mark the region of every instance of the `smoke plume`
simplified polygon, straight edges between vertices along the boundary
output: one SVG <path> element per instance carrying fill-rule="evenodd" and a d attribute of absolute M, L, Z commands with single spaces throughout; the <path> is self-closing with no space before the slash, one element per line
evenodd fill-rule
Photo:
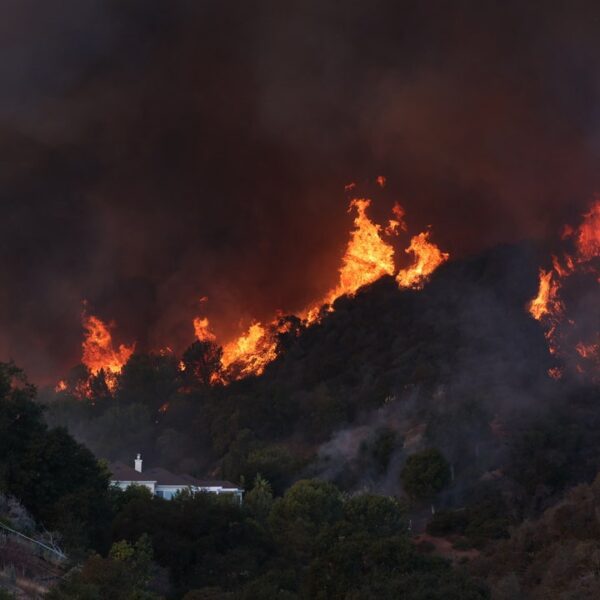
<path fill-rule="evenodd" d="M 59 10 L 40 0 L 9 0 L 3 8 L 0 111 L 0 357 L 16 359 L 39 382 L 48 381 L 80 359 L 82 300 L 106 321 L 114 320 L 116 341 L 145 349 L 185 347 L 193 338 L 192 320 L 204 295 L 210 298 L 203 308 L 222 340 L 236 333 L 241 322 L 303 307 L 331 288 L 351 223 L 343 186 L 352 181 L 384 216 L 398 200 L 418 232 L 431 223 L 441 247 L 457 258 L 506 241 L 553 239 L 563 222 L 575 221 L 599 186 L 599 61 L 596 26 L 600 10 L 595 2 L 576 2 L 560 7 L 545 3 L 352 1 L 347 3 L 261 0 L 240 3 L 140 0 L 66 0 Z M 374 183 L 380 173 L 388 179 L 384 190 Z"/>

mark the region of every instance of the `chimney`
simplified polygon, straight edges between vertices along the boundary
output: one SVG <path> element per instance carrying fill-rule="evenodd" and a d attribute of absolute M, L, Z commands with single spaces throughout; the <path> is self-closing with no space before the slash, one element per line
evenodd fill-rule
<path fill-rule="evenodd" d="M 142 463 L 141 454 L 138 453 L 136 458 L 134 462 L 135 468 L 136 471 L 141 473 L 142 471 Z"/>

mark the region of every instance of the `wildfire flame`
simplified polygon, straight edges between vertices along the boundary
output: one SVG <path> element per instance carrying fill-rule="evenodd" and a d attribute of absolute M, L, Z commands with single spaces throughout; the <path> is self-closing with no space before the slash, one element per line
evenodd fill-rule
<path fill-rule="evenodd" d="M 235 365 L 237 369 L 236 378 L 240 378 L 251 374 L 260 375 L 268 364 L 274 360 L 277 355 L 276 348 L 277 344 L 275 338 L 268 329 L 259 322 L 251 324 L 247 332 L 223 347 L 222 365 L 226 370 Z"/>
<path fill-rule="evenodd" d="M 91 316 L 83 315 L 83 325 L 85 332 L 85 336 L 82 346 L 83 351 L 82 362 L 89 370 L 93 375 L 97 375 L 103 369 L 105 373 L 116 374 L 121 372 L 122 368 L 132 355 L 136 344 L 129 346 L 122 344 L 116 350 L 113 346 L 113 342 L 111 334 L 108 327 L 102 320 L 95 316 Z"/>
<path fill-rule="evenodd" d="M 392 210 L 394 217 L 385 229 L 372 221 L 366 214 L 372 200 L 364 198 L 353 198 L 349 205 L 348 212 L 355 211 L 353 226 L 342 260 L 337 284 L 320 299 L 299 313 L 306 326 L 318 321 L 323 307 L 330 312 L 336 299 L 344 295 L 354 295 L 359 288 L 374 282 L 383 276 L 395 274 L 394 247 L 383 239 L 382 234 L 397 235 L 408 228 L 404 220 L 405 211 L 399 203 L 395 204 Z M 267 325 L 254 321 L 244 333 L 224 346 L 221 363 L 225 373 L 225 379 L 237 379 L 250 375 L 259 375 L 264 372 L 265 367 L 277 357 L 277 334 L 286 333 L 291 328 L 289 323 L 280 324 L 277 318 Z M 410 247 L 405 251 L 415 254 L 415 264 L 397 274 L 400 287 L 422 287 L 430 274 L 450 257 L 429 241 L 429 232 L 413 237 Z M 216 337 L 210 329 L 207 317 L 196 317 L 193 322 L 196 339 L 215 342 Z M 385 184 L 385 178 L 381 175 L 376 181 L 382 188 Z M 356 184 L 348 184 L 345 189 L 350 192 Z"/>
<path fill-rule="evenodd" d="M 578 255 L 578 263 L 584 263 L 590 261 L 595 258 L 600 256 L 600 199 L 597 199 L 588 213 L 584 214 L 584 219 L 577 232 L 576 244 Z"/>
<path fill-rule="evenodd" d="M 208 318 L 197 317 L 193 320 L 194 332 L 196 337 L 199 341 L 203 341 L 216 342 L 216 335 L 211 331 Z"/>
<path fill-rule="evenodd" d="M 329 292 L 318 305 L 331 304 L 342 295 L 353 294 L 361 287 L 375 281 L 384 275 L 391 275 L 395 272 L 394 253 L 394 248 L 383 240 L 381 236 L 381 226 L 372 222 L 368 217 L 366 212 L 372 202 L 368 199 L 353 199 L 350 203 L 348 211 L 357 210 L 353 229 L 344 255 L 342 259 L 342 265 L 339 271 L 339 281 L 336 287 Z"/>
<path fill-rule="evenodd" d="M 546 271 L 540 268 L 538 295 L 529 303 L 529 312 L 538 321 L 548 315 L 557 315 L 561 310 L 561 304 L 557 297 L 560 289 L 560 285 L 558 281 L 554 281 L 552 271 Z"/>
<path fill-rule="evenodd" d="M 449 254 L 441 251 L 437 246 L 429 241 L 429 232 L 422 232 L 411 239 L 410 245 L 404 252 L 414 255 L 413 263 L 410 267 L 400 270 L 396 278 L 400 287 L 418 289 L 422 288 L 427 279 L 438 267 L 449 259 Z"/>
<path fill-rule="evenodd" d="M 404 220 L 405 212 L 402 206 L 397 202 L 396 202 L 392 208 L 392 212 L 395 218 L 389 220 L 388 225 L 385 229 L 385 234 L 389 236 L 395 235 L 399 235 L 400 231 L 407 231 L 407 226 Z"/>
<path fill-rule="evenodd" d="M 550 353 L 554 355 L 566 355 L 571 347 L 575 352 L 570 354 L 580 359 L 575 366 L 576 372 L 583 374 L 590 373 L 594 379 L 600 372 L 600 344 L 594 341 L 572 340 L 577 334 L 574 328 L 576 324 L 573 319 L 564 319 L 566 309 L 565 302 L 561 297 L 561 292 L 568 279 L 577 272 L 591 273 L 600 284 L 600 271 L 596 260 L 600 257 L 600 199 L 596 199 L 588 212 L 582 216 L 582 221 L 578 228 L 568 225 L 563 228 L 561 240 L 574 240 L 575 255 L 565 252 L 562 260 L 556 256 L 552 256 L 552 270 L 540 269 L 538 294 L 528 305 L 529 313 L 543 324 Z M 549 375 L 556 379 L 562 376 L 562 369 L 555 367 L 549 370 Z M 599 331 L 589 331 L 588 336 L 597 339 L 600 335 Z"/>
<path fill-rule="evenodd" d="M 366 215 L 372 200 L 365 198 L 355 198 L 350 201 L 348 211 L 354 213 L 353 225 L 338 274 L 338 282 L 318 301 L 305 308 L 295 320 L 282 318 L 280 313 L 268 324 L 254 321 L 243 334 L 223 346 L 221 358 L 221 370 L 211 376 L 211 383 L 223 383 L 251 375 L 261 375 L 266 366 L 277 357 L 280 336 L 294 334 L 302 326 L 309 326 L 318 320 L 323 310 L 332 312 L 335 301 L 343 295 L 354 295 L 359 288 L 374 282 L 383 276 L 394 276 L 396 272 L 393 246 L 384 240 L 383 235 L 396 236 L 407 228 L 404 218 L 406 212 L 397 202 L 392 209 L 393 217 L 385 228 L 374 222 Z M 103 371 L 109 389 L 114 389 L 120 372 L 133 353 L 135 345 L 114 347 L 109 327 L 99 317 L 83 315 L 83 324 L 85 331 L 82 362 L 94 377 Z M 450 257 L 429 241 L 429 232 L 424 232 L 412 238 L 410 245 L 406 252 L 414 255 L 414 264 L 398 273 L 396 278 L 400 287 L 420 288 L 435 269 Z M 209 320 L 206 316 L 198 316 L 193 319 L 194 334 L 198 341 L 216 343 L 217 337 L 211 328 Z M 84 381 L 81 394 L 86 395 L 91 389 L 90 381 Z M 384 176 L 378 176 L 375 181 L 382 189 L 387 182 Z M 69 386 L 62 380 L 57 386 L 57 391 L 62 391 Z M 347 193 L 357 187 L 354 182 L 345 187 Z M 164 355 L 173 353 L 170 348 L 166 347 L 159 352 Z M 186 370 L 186 364 L 180 361 L 178 367 L 181 373 Z M 199 302 L 206 302 L 208 298 L 202 297 Z"/>

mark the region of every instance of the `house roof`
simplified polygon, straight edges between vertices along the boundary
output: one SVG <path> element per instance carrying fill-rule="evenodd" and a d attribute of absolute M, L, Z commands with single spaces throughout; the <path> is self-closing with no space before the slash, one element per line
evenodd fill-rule
<path fill-rule="evenodd" d="M 112 480 L 121 481 L 135 481 L 142 482 L 155 481 L 155 479 L 150 476 L 148 472 L 139 472 L 125 464 L 121 462 L 116 462 L 109 465 L 109 469 L 112 475 Z"/>
<path fill-rule="evenodd" d="M 159 467 L 146 470 L 141 473 L 121 462 L 117 462 L 109 465 L 113 481 L 132 481 L 145 482 L 149 481 L 156 482 L 157 485 L 172 486 L 219 487 L 226 489 L 239 489 L 237 486 L 227 481 L 215 480 L 199 480 L 189 475 L 181 474 L 182 475 L 175 474 L 163 468 Z"/>

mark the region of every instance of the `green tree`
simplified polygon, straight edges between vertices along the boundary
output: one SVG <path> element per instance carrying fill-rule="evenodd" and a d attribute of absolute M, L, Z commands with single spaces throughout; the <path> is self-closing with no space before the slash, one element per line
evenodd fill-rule
<path fill-rule="evenodd" d="M 451 477 L 449 464 L 440 452 L 436 449 L 427 449 L 409 456 L 401 472 L 400 476 L 403 487 L 407 494 L 413 499 L 419 501 L 431 500 L 436 495 L 449 483 Z"/>
<path fill-rule="evenodd" d="M 79 571 L 74 571 L 46 596 L 50 600 L 101 600 L 107 598 L 118 600 L 158 600 L 159 596 L 151 590 L 151 584 L 155 571 L 155 566 L 152 560 L 152 549 L 148 536 L 143 536 L 133 545 L 123 541 L 113 544 L 107 558 L 96 555 L 90 557 Z"/>
<path fill-rule="evenodd" d="M 405 534 L 407 530 L 407 524 L 405 516 L 406 509 L 394 498 L 369 494 L 361 494 L 352 497 L 344 503 L 344 519 L 356 530 L 361 530 L 367 532 L 371 535 L 381 537 Z"/>
<path fill-rule="evenodd" d="M 323 534 L 328 527 L 341 518 L 343 511 L 342 497 L 338 489 L 332 484 L 316 480 L 302 480 L 297 482 L 286 492 L 284 496 L 276 501 L 269 517 L 269 524 L 272 532 L 284 552 L 289 552 L 300 558 L 309 556 L 315 549 L 319 535 Z"/>
<path fill-rule="evenodd" d="M 108 499 L 108 481 L 105 473 L 89 450 L 77 442 L 62 428 L 48 429 L 42 418 L 42 408 L 34 402 L 35 388 L 29 385 L 23 373 L 13 365 L 0 363 L 0 486 L 8 493 L 18 498 L 40 524 L 50 529 L 57 529 L 62 533 L 67 546 L 83 548 L 92 543 L 99 550 L 106 549 L 111 514 Z"/>
<path fill-rule="evenodd" d="M 154 414 L 165 404 L 176 391 L 180 384 L 180 373 L 177 360 L 173 354 L 151 354 L 135 353 L 124 366 L 119 377 L 116 395 L 118 401 L 125 404 L 140 404 L 145 406 Z"/>
<path fill-rule="evenodd" d="M 255 518 L 262 522 L 266 520 L 270 512 L 273 505 L 273 495 L 271 487 L 268 481 L 259 474 L 255 476 L 253 488 L 246 494 L 244 503 L 246 507 Z"/>

